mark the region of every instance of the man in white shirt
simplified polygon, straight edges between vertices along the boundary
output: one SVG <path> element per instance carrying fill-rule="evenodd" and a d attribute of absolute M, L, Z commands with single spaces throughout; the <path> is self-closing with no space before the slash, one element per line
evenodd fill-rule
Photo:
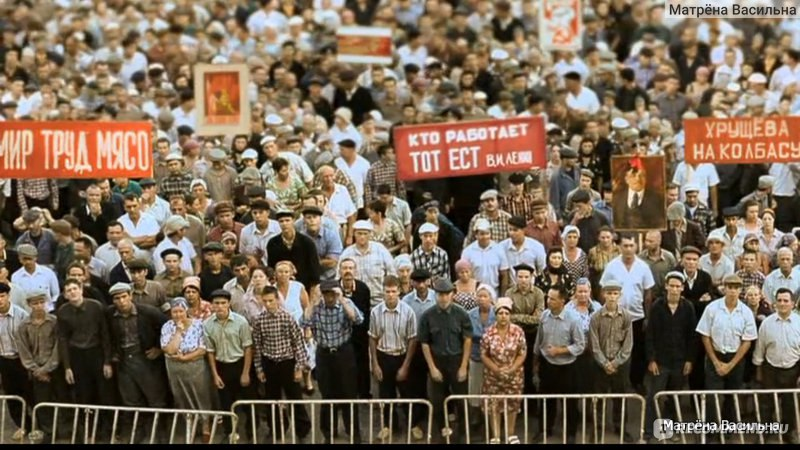
<path fill-rule="evenodd" d="M 193 245 L 185 236 L 186 231 L 189 227 L 189 222 L 180 216 L 174 215 L 167 220 L 164 227 L 164 232 L 165 238 L 155 247 L 153 259 L 156 274 L 163 273 L 166 269 L 162 256 L 162 252 L 168 249 L 178 249 L 181 253 L 181 269 L 190 274 L 196 274 L 200 272 L 201 266 Z"/>
<path fill-rule="evenodd" d="M 717 195 L 717 186 L 720 182 L 718 174 L 714 165 L 709 163 L 693 164 L 688 164 L 685 162 L 680 162 L 676 168 L 672 181 L 679 186 L 693 185 L 699 189 L 698 197 L 701 202 L 706 205 L 713 211 L 718 211 Z M 679 190 L 679 201 L 684 202 L 686 198 L 685 189 Z"/>
<path fill-rule="evenodd" d="M 474 222 L 473 229 L 477 239 L 462 250 L 461 258 L 470 262 L 473 268 L 473 274 L 478 283 L 485 283 L 493 288 L 497 292 L 505 292 L 510 287 L 509 272 L 510 267 L 502 247 L 491 239 L 491 225 L 487 219 L 481 217 Z"/>
<path fill-rule="evenodd" d="M 185 89 L 180 92 L 180 105 L 172 110 L 172 112 L 174 119 L 174 125 L 176 128 L 184 125 L 191 127 L 193 130 L 197 128 L 194 98 L 194 93 L 189 89 Z"/>
<path fill-rule="evenodd" d="M 347 175 L 353 182 L 356 188 L 357 196 L 357 208 L 364 208 L 364 184 L 366 180 L 367 173 L 371 167 L 369 162 L 363 157 L 356 152 L 356 145 L 354 140 L 346 139 L 338 142 L 341 157 L 334 159 L 334 164 Z"/>
<path fill-rule="evenodd" d="M 770 90 L 782 93 L 786 87 L 800 80 L 800 50 L 794 49 L 786 49 L 782 57 L 782 61 L 783 65 L 774 71 L 771 77 L 769 86 Z"/>
<path fill-rule="evenodd" d="M 537 241 L 529 237 L 525 236 L 525 229 L 527 225 L 525 219 L 519 216 L 515 216 L 508 219 L 509 231 L 509 238 L 500 242 L 500 246 L 503 250 L 506 256 L 511 272 L 510 276 L 512 280 L 516 280 L 516 274 L 513 268 L 518 265 L 522 264 L 526 264 L 536 268 L 537 272 L 540 273 L 545 269 L 546 253 L 544 246 Z"/>
<path fill-rule="evenodd" d="M 564 75 L 565 85 L 568 92 L 566 99 L 566 104 L 569 109 L 581 114 L 595 114 L 600 108 L 600 103 L 595 92 L 581 85 L 581 75 L 575 71 L 570 71 Z"/>
<path fill-rule="evenodd" d="M 355 221 L 357 210 L 355 205 L 352 201 L 346 187 L 334 182 L 335 172 L 335 168 L 328 166 L 322 166 L 318 172 L 320 177 L 321 183 L 320 187 L 327 200 L 327 208 L 333 214 L 336 221 L 343 228 L 344 244 L 348 245 L 352 244 L 353 238 L 353 231 L 352 227 Z"/>
<path fill-rule="evenodd" d="M 142 249 L 149 250 L 157 245 L 156 237 L 160 231 L 160 227 L 157 222 L 152 216 L 141 212 L 141 201 L 133 192 L 125 195 L 124 207 L 127 212 L 119 218 L 119 223 L 123 226 L 124 232 L 133 242 L 136 246 Z"/>
<path fill-rule="evenodd" d="M 620 305 L 630 313 L 632 322 L 633 336 L 633 347 L 631 359 L 631 382 L 634 387 L 640 387 L 643 381 L 646 367 L 645 362 L 645 342 L 644 323 L 645 313 L 649 308 L 653 300 L 652 289 L 656 284 L 650 268 L 647 263 L 637 257 L 637 246 L 635 238 L 630 234 L 621 235 L 620 242 L 621 255 L 611 260 L 606 267 L 600 281 L 600 286 L 605 286 L 608 281 L 615 280 L 622 284 L 622 291 L 620 301 Z"/>
<path fill-rule="evenodd" d="M 46 267 L 36 263 L 38 252 L 37 248 L 32 245 L 26 244 L 21 244 L 17 249 L 22 267 L 13 273 L 11 277 L 11 283 L 27 292 L 32 291 L 43 291 L 46 295 L 46 303 L 48 311 L 53 311 L 55 305 L 55 301 L 60 294 L 60 289 L 57 277 L 54 271 Z"/>
<path fill-rule="evenodd" d="M 251 205 L 251 213 L 254 220 L 243 228 L 240 234 L 239 243 L 239 253 L 248 256 L 253 256 L 267 266 L 267 244 L 271 238 L 280 234 L 281 230 L 278 222 L 269 218 L 269 213 L 270 209 L 269 204 L 266 200 L 260 199 L 253 201 Z"/>

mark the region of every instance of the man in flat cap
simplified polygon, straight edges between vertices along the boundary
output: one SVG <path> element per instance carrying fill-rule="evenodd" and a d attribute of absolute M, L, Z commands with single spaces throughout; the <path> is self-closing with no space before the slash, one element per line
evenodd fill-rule
<path fill-rule="evenodd" d="M 146 260 L 137 258 L 132 260 L 128 265 L 128 269 L 130 274 L 130 284 L 132 301 L 137 304 L 145 304 L 160 309 L 164 310 L 167 301 L 165 292 L 163 286 L 159 282 L 148 279 L 148 274 L 150 270 L 150 265 Z"/>
<path fill-rule="evenodd" d="M 17 247 L 18 256 L 22 267 L 16 271 L 11 276 L 11 281 L 13 285 L 26 291 L 33 290 L 44 289 L 47 294 L 47 308 L 48 312 L 53 310 L 55 306 L 55 301 L 61 293 L 57 276 L 53 270 L 37 263 L 38 250 L 35 246 L 28 244 L 22 244 Z"/>
<path fill-rule="evenodd" d="M 559 149 L 561 161 L 561 166 L 552 175 L 550 180 L 549 201 L 555 209 L 558 221 L 564 221 L 567 203 L 567 195 L 579 186 L 580 176 L 580 169 L 578 166 L 578 156 L 576 151 L 568 147 L 564 146 Z"/>
<path fill-rule="evenodd" d="M 578 245 L 587 254 L 598 242 L 598 238 L 600 229 L 611 225 L 605 215 L 594 209 L 594 201 L 591 194 L 586 190 L 582 190 L 578 189 L 572 197 L 573 209 L 568 215 L 566 219 L 568 223 L 577 227 L 580 235 Z"/>
<path fill-rule="evenodd" d="M 699 225 L 704 235 L 707 236 L 715 227 L 715 215 L 708 206 L 700 202 L 699 195 L 700 189 L 698 185 L 692 183 L 686 185 L 683 189 L 685 197 L 684 205 L 685 207 L 685 218 Z M 668 217 L 668 221 L 673 220 Z"/>
<path fill-rule="evenodd" d="M 708 236 L 717 238 L 724 243 L 723 253 L 733 261 L 743 252 L 743 243 L 744 237 L 747 233 L 742 226 L 739 225 L 743 211 L 735 207 L 728 207 L 723 209 L 722 213 L 724 225 L 711 231 Z M 755 208 L 755 201 L 748 204 Z"/>
<path fill-rule="evenodd" d="M 671 271 L 666 276 L 666 294 L 654 302 L 650 310 L 646 331 L 646 360 L 648 365 L 645 377 L 645 385 L 647 398 L 644 439 L 653 439 L 653 424 L 656 418 L 655 397 L 657 393 L 666 390 L 670 391 L 681 390 L 686 383 L 688 375 L 695 369 L 694 364 L 697 353 L 699 340 L 694 330 L 697 321 L 693 304 L 682 296 L 687 275 L 681 271 Z M 674 418 L 674 408 L 661 405 L 661 409 L 663 418 Z"/>
<path fill-rule="evenodd" d="M 439 279 L 434 284 L 433 288 L 436 293 L 436 306 L 427 309 L 418 320 L 418 337 L 432 380 L 429 396 L 433 405 L 434 422 L 435 426 L 433 440 L 439 443 L 446 435 L 443 419 L 444 415 L 444 400 L 447 395 L 466 395 L 468 367 L 473 331 L 468 313 L 461 307 L 453 303 L 454 285 L 447 279 Z M 465 437 L 462 433 L 462 425 L 465 421 L 464 402 L 458 402 L 456 425 L 453 431 L 454 442 L 463 443 Z"/>
<path fill-rule="evenodd" d="M 235 169 L 226 163 L 228 156 L 226 152 L 218 147 L 209 152 L 208 157 L 212 164 L 206 172 L 203 178 L 206 182 L 208 187 L 209 197 L 216 202 L 227 201 L 231 201 L 233 191 L 237 178 L 237 173 Z"/>
<path fill-rule="evenodd" d="M 162 251 L 159 255 L 164 265 L 165 270 L 155 276 L 154 281 L 161 284 L 165 294 L 167 301 L 171 301 L 173 298 L 181 296 L 182 292 L 184 278 L 194 275 L 182 269 L 182 263 L 183 253 L 178 248 L 169 248 Z"/>
<path fill-rule="evenodd" d="M 339 83 L 335 90 L 333 97 L 333 108 L 336 109 L 343 107 L 349 108 L 352 112 L 353 118 L 353 125 L 357 127 L 361 124 L 365 115 L 371 111 L 380 109 L 375 103 L 369 90 L 357 84 L 356 80 L 357 76 L 356 72 L 351 69 L 344 69 L 339 74 Z"/>
<path fill-rule="evenodd" d="M 55 255 L 55 250 L 57 245 L 54 233 L 49 229 L 43 228 L 45 218 L 41 209 L 35 207 L 23 212 L 22 219 L 27 229 L 16 241 L 17 248 L 24 244 L 31 245 L 37 249 L 37 257 L 36 261 L 40 264 L 50 266 L 54 263 Z"/>
<path fill-rule="evenodd" d="M 340 266 L 345 259 L 349 259 L 355 262 L 355 278 L 364 282 L 369 288 L 371 296 L 371 306 L 376 306 L 383 301 L 383 294 L 382 283 L 385 276 L 390 275 L 396 275 L 393 258 L 383 244 L 371 240 L 373 229 L 371 222 L 367 221 L 358 221 L 354 224 L 355 236 L 355 243 L 344 250 L 340 258 Z"/>
<path fill-rule="evenodd" d="M 515 265 L 513 269 L 515 274 L 514 285 L 505 292 L 505 296 L 511 299 L 513 303 L 511 314 L 511 322 L 521 327 L 525 334 L 526 342 L 535 342 L 537 329 L 543 312 L 546 308 L 545 295 L 539 288 L 534 285 L 534 281 L 537 271 L 534 267 L 523 262 Z M 525 377 L 524 394 L 536 394 L 533 382 L 533 345 L 528 345 L 528 351 L 524 366 Z"/>
<path fill-rule="evenodd" d="M 561 246 L 562 242 L 559 225 L 556 221 L 548 217 L 550 206 L 546 200 L 542 199 L 538 199 L 533 201 L 533 219 L 529 221 L 525 229 L 525 235 L 539 242 L 544 246 L 546 251 L 553 247 Z"/>
<path fill-rule="evenodd" d="M 165 159 L 167 168 L 169 172 L 167 176 L 161 179 L 158 183 L 158 192 L 165 200 L 169 200 L 172 195 L 185 195 L 190 193 L 193 176 L 190 172 L 184 170 L 184 160 L 181 154 L 176 152 L 168 154 Z"/>
<path fill-rule="evenodd" d="M 464 242 L 465 248 L 477 239 L 475 232 L 475 223 L 482 218 L 490 223 L 490 233 L 491 239 L 495 242 L 500 242 L 508 237 L 508 220 L 512 217 L 509 213 L 500 209 L 498 200 L 499 196 L 498 190 L 490 189 L 481 194 L 480 198 L 482 210 L 471 218 L 469 225 L 469 230 Z"/>
<path fill-rule="evenodd" d="M 419 227 L 418 232 L 420 237 L 421 245 L 412 252 L 410 257 L 415 268 L 424 269 L 428 270 L 434 278 L 450 278 L 450 266 L 448 254 L 441 248 L 436 245 L 439 229 L 439 227 L 431 223 L 426 223 Z"/>
<path fill-rule="evenodd" d="M 11 303 L 10 293 L 12 288 L 6 283 L 0 283 L 0 377 L 3 381 L 4 394 L 22 397 L 27 402 L 31 402 L 31 386 L 27 370 L 20 358 L 19 348 L 16 341 L 21 324 L 30 316 L 22 307 Z M 17 429 L 13 436 L 13 440 L 23 440 L 27 432 L 22 425 L 26 423 L 30 423 L 27 411 L 23 410 L 22 405 L 18 402 L 8 402 L 9 411 L 12 419 Z"/>
<path fill-rule="evenodd" d="M 160 344 L 161 328 L 167 320 L 166 316 L 156 307 L 134 301 L 131 285 L 118 283 L 110 288 L 109 293 L 113 300 L 114 306 L 107 309 L 106 315 L 111 343 L 113 359 L 116 363 L 117 383 L 123 407 L 137 407 L 166 408 L 168 395 L 167 380 Z M 154 417 L 139 418 L 139 428 L 136 433 L 145 438 L 149 437 L 149 423 Z"/>

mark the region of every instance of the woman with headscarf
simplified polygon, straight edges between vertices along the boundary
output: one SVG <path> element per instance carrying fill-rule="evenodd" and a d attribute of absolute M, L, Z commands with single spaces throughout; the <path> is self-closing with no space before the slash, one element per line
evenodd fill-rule
<path fill-rule="evenodd" d="M 243 310 L 243 314 L 250 324 L 253 325 L 256 318 L 265 310 L 265 306 L 261 302 L 259 298 L 255 293 L 261 288 L 269 284 L 267 269 L 263 267 L 255 267 L 251 273 L 251 280 L 247 290 L 242 298 Z"/>
<path fill-rule="evenodd" d="M 170 304 L 171 319 L 164 324 L 161 330 L 160 344 L 166 359 L 166 365 L 170 388 L 173 395 L 176 407 L 180 409 L 207 410 L 212 410 L 211 385 L 211 378 L 209 369 L 205 360 L 206 348 L 203 325 L 201 320 L 191 318 L 188 314 L 189 305 L 184 297 L 176 297 Z M 207 417 L 202 419 L 203 442 L 208 443 L 210 439 L 210 424 Z"/>
<path fill-rule="evenodd" d="M 546 293 L 554 286 L 561 285 L 567 291 L 570 297 L 574 294 L 575 288 L 574 280 L 563 264 L 564 258 L 562 247 L 551 247 L 547 253 L 547 260 L 545 269 L 535 278 L 535 286 L 539 288 L 542 292 Z"/>
<path fill-rule="evenodd" d="M 467 311 L 471 310 L 478 306 L 476 296 L 478 283 L 473 274 L 473 268 L 471 263 L 465 259 L 461 259 L 456 262 L 455 266 L 457 278 L 454 284 L 456 289 L 453 300 L 457 304 Z"/>
<path fill-rule="evenodd" d="M 195 276 L 185 278 L 183 284 L 183 295 L 188 305 L 187 315 L 191 318 L 203 321 L 209 318 L 213 313 L 211 304 L 201 298 L 201 281 L 199 277 L 193 277 Z"/>
<path fill-rule="evenodd" d="M 601 309 L 602 305 L 591 298 L 591 282 L 586 278 L 581 278 L 576 282 L 575 291 L 572 300 L 565 305 L 565 311 L 572 311 L 579 320 L 580 328 L 584 335 L 586 347 L 583 353 L 577 357 L 576 363 L 576 373 L 590 374 L 595 366 L 592 350 L 590 347 L 590 329 L 591 317 L 593 313 Z M 592 392 L 593 384 L 588 378 L 587 381 L 581 388 L 580 392 Z"/>
<path fill-rule="evenodd" d="M 527 352 L 527 344 L 523 330 L 518 326 L 509 322 L 513 305 L 511 298 L 503 297 L 498 299 L 495 308 L 496 323 L 487 328 L 480 342 L 480 353 L 484 368 L 483 387 L 482 394 L 487 395 L 521 395 L 524 387 L 524 365 Z M 490 443 L 498 445 L 501 441 L 501 431 L 500 426 L 502 421 L 501 412 L 505 417 L 505 433 L 507 444 L 519 444 L 520 440 L 515 434 L 517 414 L 520 408 L 521 401 L 516 398 L 506 400 L 491 400 L 487 403 L 490 409 L 492 434 Z"/>
<path fill-rule="evenodd" d="M 468 311 L 469 316 L 472 324 L 472 347 L 470 357 L 468 384 L 468 391 L 469 395 L 480 395 L 482 390 L 483 382 L 484 368 L 480 353 L 481 345 L 481 340 L 486 329 L 495 323 L 494 303 L 496 298 L 496 291 L 490 286 L 482 283 L 477 289 L 476 294 L 478 306 Z M 476 425 L 480 423 L 480 414 L 476 411 L 480 406 L 480 401 L 476 399 L 470 401 L 470 407 L 474 410 L 470 414 L 470 419 L 471 425 Z"/>
<path fill-rule="evenodd" d="M 757 234 L 759 238 L 759 248 L 761 252 L 767 254 L 770 260 L 773 260 L 780 246 L 781 237 L 785 236 L 783 232 L 775 228 L 775 212 L 771 209 L 766 209 L 762 212 L 761 221 L 762 225 L 761 229 Z"/>
<path fill-rule="evenodd" d="M 562 234 L 562 241 L 564 242 L 563 259 L 563 264 L 570 276 L 576 280 L 580 278 L 588 278 L 589 274 L 588 256 L 578 245 L 580 238 L 580 231 L 575 225 L 567 225 Z"/>
<path fill-rule="evenodd" d="M 399 282 L 400 298 L 404 297 L 414 289 L 410 277 L 414 267 L 409 255 L 405 254 L 401 254 L 394 258 L 394 264 L 400 284 Z"/>

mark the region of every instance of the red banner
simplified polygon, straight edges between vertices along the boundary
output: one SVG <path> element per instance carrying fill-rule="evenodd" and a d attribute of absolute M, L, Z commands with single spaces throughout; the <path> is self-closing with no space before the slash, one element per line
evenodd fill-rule
<path fill-rule="evenodd" d="M 683 120 L 685 134 L 685 160 L 689 163 L 746 164 L 776 162 L 780 163 L 797 162 L 800 158 L 800 117 L 790 116 L 769 117 L 704 118 Z"/>
<path fill-rule="evenodd" d="M 119 122 L 65 121 L 42 122 L 26 121 L 0 122 L 0 177 L 25 179 L 40 178 L 108 178 L 117 177 L 136 178 L 152 176 L 152 125 L 148 122 Z"/>
<path fill-rule="evenodd" d="M 525 117 L 511 119 L 432 124 L 396 127 L 393 134 L 397 154 L 398 176 L 400 180 L 412 180 L 486 174 L 524 170 L 546 166 L 544 121 L 542 117 Z"/>

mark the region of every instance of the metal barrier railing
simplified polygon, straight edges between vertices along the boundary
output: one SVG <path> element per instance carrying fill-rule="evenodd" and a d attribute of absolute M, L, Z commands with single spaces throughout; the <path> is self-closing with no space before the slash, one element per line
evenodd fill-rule
<path fill-rule="evenodd" d="M 745 435 L 754 435 L 760 444 L 766 443 L 765 437 L 772 435 L 777 436 L 777 440 L 781 443 L 789 437 L 785 434 L 789 427 L 784 415 L 793 413 L 794 431 L 800 430 L 800 389 L 762 390 L 747 390 L 661 391 L 654 396 L 656 418 L 662 421 L 655 424 L 671 428 L 662 430 L 653 429 L 656 439 L 670 439 L 687 444 L 687 435 L 698 435 L 700 444 L 706 444 L 707 435 L 726 444 L 726 435 L 738 435 L 739 443 L 746 443 Z M 668 420 L 674 420 L 682 424 L 695 421 L 700 421 L 701 430 L 693 432 L 673 432 L 671 424 L 662 422 L 667 418 L 662 412 L 661 402 L 665 399 L 671 399 L 675 415 L 669 415 Z M 723 420 L 743 424 L 741 429 L 725 428 L 721 426 Z M 681 399 L 688 399 L 688 413 L 682 406 Z M 773 426 L 769 427 L 767 421 L 773 421 Z"/>
<path fill-rule="evenodd" d="M 47 438 L 42 429 L 47 428 L 51 444 L 64 442 L 59 439 L 59 426 L 67 427 L 69 444 L 81 443 L 88 444 L 103 443 L 107 433 L 108 443 L 166 443 L 170 444 L 179 443 L 191 444 L 200 436 L 204 442 L 215 443 L 219 441 L 234 443 L 235 433 L 220 440 L 220 426 L 225 419 L 230 420 L 230 430 L 237 430 L 237 416 L 229 411 L 191 410 L 108 406 L 98 405 L 52 403 L 40 403 L 35 406 L 33 413 L 33 431 L 29 440 L 36 443 Z M 181 426 L 184 432 L 183 441 L 176 439 Z M 68 415 L 72 411 L 70 423 L 64 423 L 64 415 Z M 203 421 L 207 421 L 209 432 L 203 433 Z M 83 441 L 78 443 L 78 435 L 81 428 L 83 432 Z M 123 439 L 119 436 L 125 431 L 130 439 Z M 98 430 L 103 436 L 98 442 Z M 47 420 L 36 420 L 46 415 Z M 138 430 L 148 430 L 139 434 Z M 48 410 L 52 410 L 52 414 L 47 414 Z M 165 432 L 169 434 L 165 440 Z M 137 441 L 137 434 L 141 437 Z M 178 420 L 182 417 L 184 421 Z"/>
<path fill-rule="evenodd" d="M 21 407 L 20 429 L 25 430 L 26 428 L 27 412 L 27 403 L 21 396 L 7 395 L 0 395 L 0 444 L 12 443 L 14 435 L 12 433 L 12 439 L 7 438 L 7 431 L 6 422 L 12 412 L 8 407 L 9 403 L 14 402 L 14 403 L 19 402 Z"/>
<path fill-rule="evenodd" d="M 354 444 L 361 443 L 362 436 L 356 432 L 355 418 L 361 416 L 360 424 L 365 424 L 360 409 L 367 409 L 367 430 L 366 443 L 395 443 L 393 431 L 405 422 L 404 441 L 408 443 L 430 443 L 432 423 L 432 405 L 429 401 L 421 399 L 402 399 L 340 400 L 310 399 L 308 400 L 259 400 L 237 401 L 231 407 L 231 413 L 238 413 L 242 409 L 248 409 L 248 440 L 250 444 L 258 444 L 260 437 L 266 436 L 266 432 L 259 433 L 259 424 L 266 423 L 269 427 L 273 444 L 320 443 L 319 435 L 323 436 L 322 443 L 333 443 L 338 433 L 338 411 L 344 411 L 347 437 L 347 443 Z M 299 435 L 296 428 L 297 419 L 302 419 L 304 414 L 310 423 L 308 433 L 305 437 Z M 318 415 L 325 407 L 329 408 L 329 419 L 323 425 Z M 395 422 L 395 413 L 402 411 L 407 420 Z M 387 415 L 388 424 L 384 427 L 384 419 Z M 420 421 L 415 421 L 418 415 L 422 415 Z M 307 406 L 311 411 L 304 411 Z M 299 408 L 305 408 L 301 413 Z"/>
<path fill-rule="evenodd" d="M 541 439 L 541 443 L 548 443 L 548 429 L 556 424 L 547 424 L 548 407 L 561 406 L 561 442 L 568 443 L 568 416 L 567 412 L 569 407 L 579 408 L 580 427 L 575 429 L 581 443 L 606 443 L 607 411 L 610 403 L 618 401 L 620 414 L 613 423 L 619 425 L 619 429 L 612 432 L 620 437 L 617 442 L 640 442 L 644 432 L 645 408 L 645 398 L 635 394 L 554 394 L 552 395 L 454 395 L 446 398 L 444 406 L 444 416 L 445 429 L 441 431 L 449 444 L 453 433 L 448 412 L 449 405 L 454 402 L 463 402 L 463 416 L 459 419 L 465 443 L 470 445 L 473 432 L 469 405 L 470 401 L 479 401 L 483 411 L 484 443 L 509 443 L 509 438 L 516 437 L 521 444 L 532 444 Z M 522 419 L 521 434 L 516 431 L 520 429 L 519 424 L 512 430 L 502 426 L 504 420 L 511 422 L 510 417 L 514 412 Z M 634 418 L 639 432 L 638 437 L 629 432 L 627 417 Z M 515 411 L 508 406 L 511 401 L 520 401 L 519 409 Z M 535 428 L 528 422 L 532 415 L 540 421 Z M 499 433 L 492 433 L 492 428 L 499 429 Z M 542 405 L 529 405 L 532 401 Z M 548 406 L 548 401 L 557 403 Z"/>

